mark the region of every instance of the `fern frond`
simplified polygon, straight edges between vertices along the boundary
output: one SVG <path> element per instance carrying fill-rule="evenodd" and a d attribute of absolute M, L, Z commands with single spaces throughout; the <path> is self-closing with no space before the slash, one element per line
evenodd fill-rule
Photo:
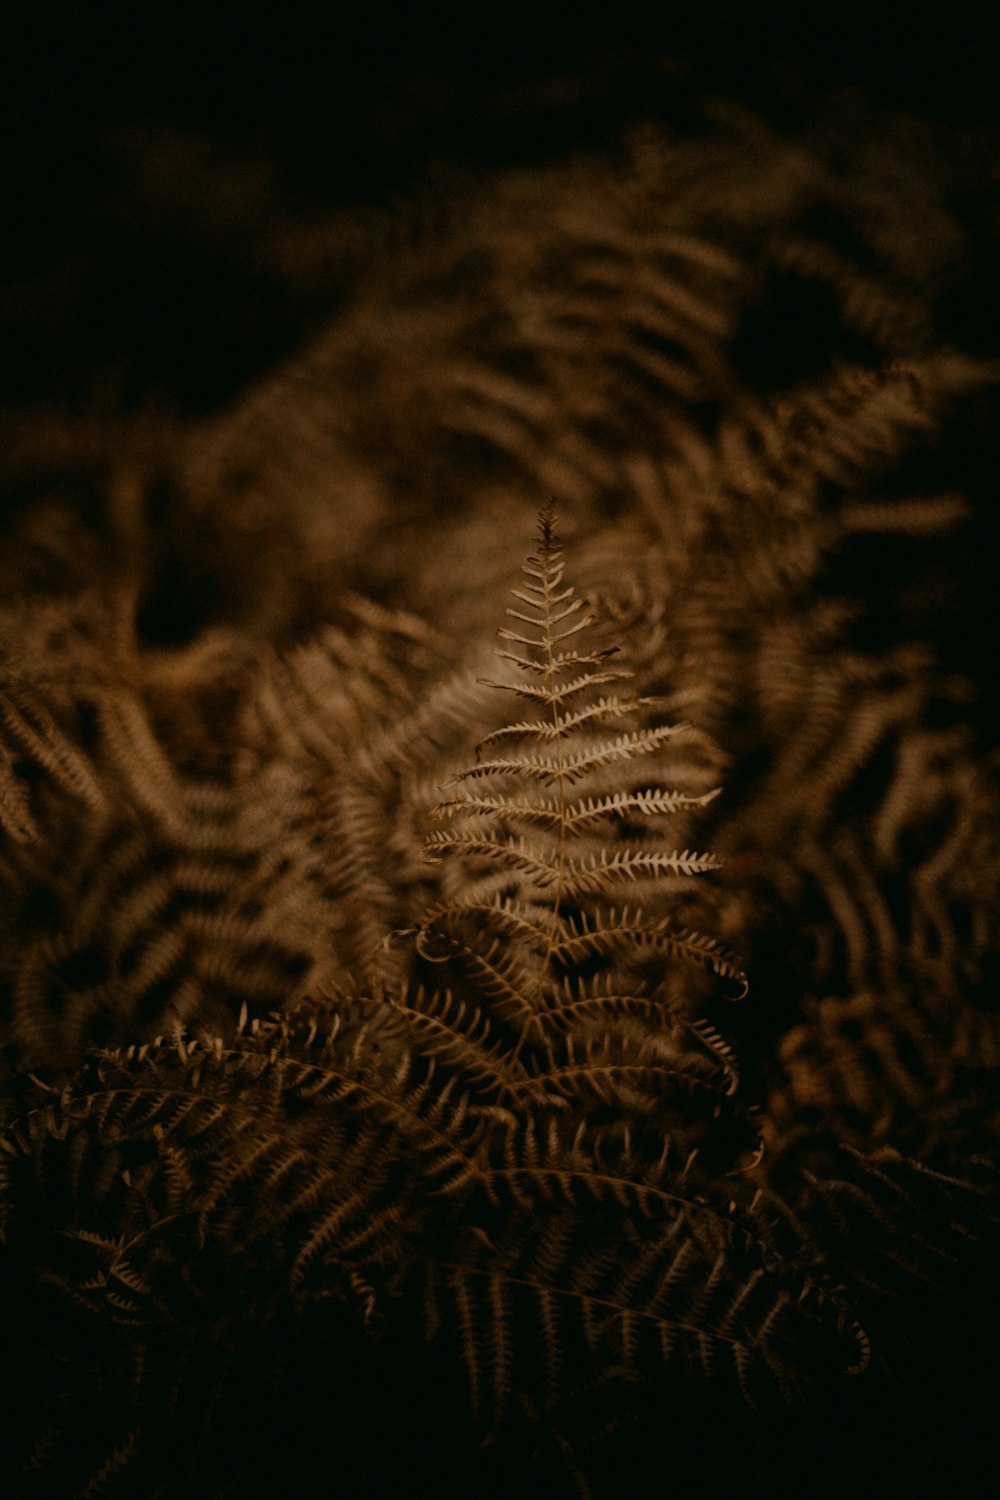
<path fill-rule="evenodd" d="M 479 779 L 493 775 L 515 776 L 524 775 L 550 783 L 560 781 L 572 784 L 581 780 L 593 770 L 653 753 L 671 740 L 688 732 L 690 725 L 679 723 L 638 730 L 578 751 L 565 759 L 531 756 L 481 761 L 460 774 L 456 780 Z"/>
<path fill-rule="evenodd" d="M 107 804 L 94 766 L 76 739 L 74 731 L 60 726 L 44 697 L 30 680 L 10 678 L 0 684 L 0 823 L 18 842 L 33 842 L 38 836 L 38 829 L 31 812 L 30 797 L 23 777 L 24 765 L 35 765 L 69 796 L 97 811 L 103 810 Z M 59 698 L 66 698 L 65 690 L 57 691 Z"/>
<path fill-rule="evenodd" d="M 529 876 L 543 886 L 559 880 L 560 866 L 555 857 L 545 851 L 533 852 L 535 847 L 522 838 L 484 835 L 477 837 L 447 831 L 430 834 L 425 841 L 425 852 L 428 859 L 433 860 L 445 855 L 455 854 L 493 859 L 507 867 Z"/>
<path fill-rule="evenodd" d="M 543 743 L 568 736 L 589 723 L 603 723 L 611 719 L 629 716 L 648 709 L 670 706 L 670 700 L 663 697 L 643 695 L 631 697 L 601 696 L 593 703 L 566 714 L 561 713 L 553 720 L 530 720 L 500 727 L 482 738 L 477 748 L 508 738 L 532 737 Z M 590 688 L 603 679 L 605 674 L 592 674 L 587 681 Z M 490 682 L 483 678 L 484 685 L 505 689 L 510 684 Z"/>
<path fill-rule="evenodd" d="M 632 674 L 622 671 L 602 671 L 598 673 L 583 674 L 567 683 L 539 686 L 526 680 L 516 679 L 511 682 L 499 682 L 484 678 L 478 680 L 485 686 L 513 692 L 520 696 L 547 704 L 567 702 L 596 685 L 616 681 L 628 680 Z M 537 667 L 533 662 L 532 669 Z"/>
<path fill-rule="evenodd" d="M 510 1134 L 505 1163 L 492 1171 L 489 1189 L 504 1209 L 503 1216 L 486 1219 L 460 1242 L 461 1256 L 434 1257 L 428 1266 L 429 1292 L 439 1310 L 443 1285 L 461 1296 L 458 1320 L 468 1375 L 481 1403 L 486 1391 L 502 1405 L 508 1369 L 496 1370 L 480 1322 L 489 1315 L 487 1283 L 502 1284 L 513 1305 L 523 1305 L 529 1325 L 538 1323 L 543 1345 L 544 1399 L 551 1405 L 560 1399 L 562 1371 L 587 1348 L 603 1362 L 648 1365 L 650 1358 L 691 1360 L 698 1366 L 726 1354 L 734 1377 L 751 1383 L 770 1378 L 786 1382 L 781 1346 L 790 1338 L 815 1339 L 828 1360 L 852 1361 L 853 1328 L 843 1335 L 837 1296 L 815 1284 L 792 1291 L 795 1273 L 758 1240 L 751 1220 L 739 1221 L 662 1167 L 643 1183 L 625 1165 L 593 1160 L 581 1135 L 570 1143 L 550 1128 L 548 1134 Z M 520 1323 L 508 1319 L 504 1343 L 516 1373 L 526 1361 Z M 633 1247 L 627 1266 L 622 1267 L 611 1243 L 612 1223 L 624 1221 Z"/>
<path fill-rule="evenodd" d="M 721 856 L 686 850 L 681 851 L 648 853 L 641 850 L 630 850 L 614 855 L 603 849 L 585 860 L 568 864 L 563 886 L 566 894 L 572 897 L 595 893 L 606 889 L 614 881 L 658 880 L 666 876 L 688 877 L 720 868 L 724 862 Z"/>
<path fill-rule="evenodd" d="M 624 948 L 662 948 L 671 955 L 708 968 L 721 977 L 735 980 L 739 986 L 739 999 L 749 990 L 747 977 L 734 955 L 717 940 L 709 935 L 675 927 L 668 916 L 653 922 L 644 919 L 641 910 L 626 908 L 599 910 L 592 915 L 580 915 L 570 925 L 570 935 L 558 941 L 552 950 L 552 959 L 572 970 L 589 956 L 619 952 Z"/>
<path fill-rule="evenodd" d="M 619 792 L 599 798 L 590 797 L 561 805 L 557 801 L 533 802 L 500 795 L 458 798 L 437 804 L 434 816 L 441 817 L 464 813 L 492 816 L 549 827 L 558 826 L 561 821 L 574 833 L 588 829 L 610 815 L 625 819 L 632 812 L 647 817 L 671 814 L 683 809 L 706 806 L 718 793 L 717 789 L 707 794 L 693 795 L 674 790 L 663 791 L 648 789 L 637 793 Z"/>
<path fill-rule="evenodd" d="M 497 897 L 490 901 L 464 901 L 460 904 L 449 902 L 436 903 L 424 912 L 417 934 L 419 942 L 424 943 L 428 935 L 437 927 L 462 926 L 468 921 L 480 924 L 482 930 L 508 938 L 518 945 L 540 944 L 543 948 L 551 937 L 552 923 L 548 913 L 537 914 L 511 897 Z"/>

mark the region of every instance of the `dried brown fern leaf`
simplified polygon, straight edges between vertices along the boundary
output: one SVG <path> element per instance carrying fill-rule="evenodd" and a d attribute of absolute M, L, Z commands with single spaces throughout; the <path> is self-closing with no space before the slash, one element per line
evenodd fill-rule
<path fill-rule="evenodd" d="M 536 704 L 537 716 L 493 731 L 483 745 L 515 739 L 527 747 L 499 757 L 480 754 L 475 764 L 454 777 L 456 792 L 432 811 L 451 826 L 428 836 L 425 850 L 434 859 L 457 858 L 473 877 L 491 868 L 506 875 L 509 890 L 490 904 L 460 898 L 431 908 L 420 923 L 419 944 L 423 952 L 462 929 L 465 953 L 475 952 L 475 930 L 509 936 L 518 923 L 522 942 L 511 944 L 520 972 L 514 983 L 522 1014 L 536 1017 L 530 1028 L 522 1027 L 517 1049 L 546 1037 L 546 1008 L 560 1004 L 563 975 L 578 969 L 583 956 L 598 963 L 613 952 L 619 976 L 627 972 L 626 948 L 658 940 L 677 957 L 696 953 L 703 964 L 707 950 L 680 927 L 671 935 L 667 920 L 627 923 L 617 906 L 600 907 L 617 881 L 639 882 L 662 895 L 718 864 L 716 858 L 665 844 L 659 827 L 705 805 L 715 793 L 690 792 L 672 785 L 656 763 L 667 746 L 685 736 L 687 726 L 644 722 L 656 699 L 604 691 L 610 683 L 627 681 L 626 671 L 604 665 L 618 648 L 593 640 L 595 619 L 565 580 L 552 506 L 540 518 L 538 549 L 525 566 L 525 582 L 513 591 L 518 607 L 507 611 L 515 626 L 502 628 L 500 658 L 512 661 L 518 673 L 511 682 L 492 684 Z M 717 972 L 737 973 L 735 963 L 719 946 Z M 469 783 L 486 783 L 485 791 L 461 789 Z M 548 795 L 526 791 L 536 781 Z"/>

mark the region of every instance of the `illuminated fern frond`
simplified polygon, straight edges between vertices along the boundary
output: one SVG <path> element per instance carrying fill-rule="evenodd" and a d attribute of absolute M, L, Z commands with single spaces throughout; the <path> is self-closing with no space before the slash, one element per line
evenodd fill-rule
<path fill-rule="evenodd" d="M 511 881 L 511 892 L 490 903 L 463 896 L 434 907 L 420 929 L 422 952 L 432 933 L 462 932 L 466 963 L 484 962 L 494 933 L 516 953 L 521 945 L 532 955 L 527 974 L 515 983 L 516 1005 L 538 1017 L 521 1035 L 539 1038 L 548 1006 L 559 1007 L 561 974 L 585 961 L 635 964 L 644 945 L 657 944 L 660 956 L 687 957 L 722 977 L 738 977 L 738 967 L 721 945 L 675 923 L 671 937 L 659 915 L 632 921 L 612 907 L 604 918 L 590 915 L 593 902 L 621 881 L 640 882 L 661 897 L 676 884 L 720 867 L 717 856 L 665 846 L 658 832 L 660 819 L 707 807 L 717 792 L 693 792 L 673 786 L 657 760 L 672 744 L 689 736 L 688 725 L 642 723 L 660 700 L 651 696 L 611 697 L 599 692 L 607 678 L 602 663 L 618 646 L 589 644 L 597 619 L 566 581 L 552 504 L 539 517 L 538 548 L 524 566 L 524 583 L 515 589 L 517 632 L 504 627 L 501 638 L 516 637 L 527 653 L 516 655 L 516 665 L 540 679 L 528 693 L 547 711 L 544 717 L 507 726 L 511 735 L 536 746 L 514 756 L 483 758 L 455 775 L 453 782 L 483 781 L 484 792 L 461 792 L 437 804 L 430 816 L 454 825 L 426 836 L 425 855 L 461 861 L 470 870 L 503 870 Z M 550 791 L 542 797 L 515 795 L 518 781 L 541 781 Z M 629 716 L 637 726 L 608 739 L 605 724 Z M 522 695 L 528 679 L 494 685 Z M 645 785 L 634 762 L 652 762 Z M 560 646 L 571 634 L 582 643 L 571 651 Z M 488 738 L 503 738 L 502 726 Z"/>

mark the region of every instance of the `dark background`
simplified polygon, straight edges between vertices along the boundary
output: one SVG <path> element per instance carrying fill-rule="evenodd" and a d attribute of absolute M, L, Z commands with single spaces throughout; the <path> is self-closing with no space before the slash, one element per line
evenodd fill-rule
<path fill-rule="evenodd" d="M 273 288 L 261 287 L 257 314 L 218 268 L 114 221 L 103 211 L 115 190 L 115 145 L 124 132 L 171 127 L 209 138 L 239 155 L 272 164 L 284 191 L 311 207 L 371 200 L 404 188 L 427 161 L 483 170 L 602 141 L 628 121 L 650 114 L 682 126 L 694 103 L 713 93 L 746 104 L 776 123 L 794 125 L 831 89 L 858 88 L 867 99 L 957 126 L 978 129 L 997 123 L 1000 19 L 984 7 L 974 21 L 965 6 L 829 5 L 561 4 L 428 4 L 371 0 L 352 5 L 39 5 L 5 8 L 0 67 L 2 234 L 0 238 L 0 333 L 5 351 L 0 401 L 73 400 L 112 370 L 128 402 L 161 385 L 186 415 L 202 413 L 230 400 L 249 377 L 296 345 L 303 331 Z M 669 89 L 659 65 L 666 57 L 677 66 Z"/>
<path fill-rule="evenodd" d="M 908 112 L 968 140 L 995 167 L 981 201 L 965 206 L 981 251 L 945 336 L 969 353 L 995 357 L 1000 351 L 1000 219 L 994 190 L 1000 179 L 1000 7 L 827 4 L 560 4 L 514 0 L 505 5 L 361 0 L 357 4 L 37 5 L 6 8 L 0 46 L 0 215 L 0 408 L 24 427 L 21 413 L 44 409 L 84 416 L 95 408 L 140 411 L 153 401 L 185 423 L 227 410 L 252 382 L 309 341 L 335 310 L 255 261 L 253 239 L 270 213 L 289 213 L 306 224 L 337 208 L 404 199 L 427 170 L 476 174 L 606 145 L 633 121 L 653 118 L 682 133 L 703 128 L 698 111 L 713 96 L 740 103 L 783 130 L 806 125 L 830 94 L 854 92 L 870 107 Z M 983 643 L 982 609 L 992 604 L 1000 526 L 993 517 L 994 452 L 982 429 L 966 453 L 964 483 L 979 507 L 962 566 L 970 585 L 950 630 L 957 642 L 955 665 L 981 683 L 981 718 L 991 742 L 1000 741 L 1000 675 Z M 202 202 L 166 211 L 140 189 L 143 154 L 176 137 L 193 161 L 207 142 L 207 195 L 247 173 L 251 194 L 262 181 L 260 207 L 213 226 Z"/>
<path fill-rule="evenodd" d="M 117 5 L 12 7 L 5 11 L 6 89 L 15 114 L 33 113 L 36 132 L 77 136 L 96 126 L 150 111 L 244 133 L 293 131 L 313 123 L 350 128 L 351 113 L 411 69 L 453 74 L 471 91 L 489 89 L 514 78 L 592 68 L 613 53 L 665 51 L 690 58 L 713 87 L 768 92 L 779 73 L 798 73 L 806 86 L 856 83 L 890 103 L 968 122 L 997 115 L 996 63 L 1000 24 L 991 8 L 960 5 L 921 7 L 890 3 L 719 5 L 620 3 L 587 5 L 520 0 L 494 5 L 370 0 L 366 5 Z"/>

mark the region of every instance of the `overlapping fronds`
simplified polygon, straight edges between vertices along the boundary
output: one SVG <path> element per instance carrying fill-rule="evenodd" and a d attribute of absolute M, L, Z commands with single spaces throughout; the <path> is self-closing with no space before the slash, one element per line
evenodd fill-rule
<path fill-rule="evenodd" d="M 283 204 L 244 252 L 311 304 L 316 340 L 216 417 L 148 439 L 31 411 L 3 415 L 5 477 L 21 511 L 4 532 L 0 686 L 0 986 L 7 1228 L 0 1296 L 23 1373 L 1 1455 L 26 1496 L 251 1496 L 328 1488 L 331 1448 L 345 1492 L 398 1493 L 422 1439 L 433 1484 L 444 1490 L 440 1415 L 469 1468 L 456 1494 L 491 1493 L 477 1465 L 515 1454 L 503 1494 L 521 1493 L 546 1446 L 583 1489 L 598 1434 L 642 1405 L 646 1423 L 603 1489 L 618 1494 L 638 1455 L 700 1483 L 709 1446 L 733 1452 L 727 1495 L 754 1464 L 796 1494 L 879 1400 L 881 1368 L 942 1360 L 949 1381 L 986 1299 L 996 1224 L 996 955 L 1000 948 L 1000 825 L 988 719 L 962 678 L 987 639 L 959 584 L 987 534 L 991 361 L 968 357 L 961 282 L 972 253 L 962 195 L 975 152 L 942 152 L 927 132 L 840 105 L 794 136 L 713 105 L 690 136 L 644 127 L 607 152 L 429 186 L 418 204 L 301 222 Z M 564 495 L 579 597 L 568 584 L 549 506 L 493 659 L 483 600 L 506 585 L 527 514 L 552 490 Z M 766 1434 L 770 1398 L 813 1391 L 808 1417 Z M 369 1471 L 390 1451 L 407 1468 L 381 1487 Z M 797 1467 L 789 1429 L 821 1434 Z M 756 1403 L 742 1428 L 725 1391 Z M 716 1437 L 755 1432 L 753 1456 Z"/>

